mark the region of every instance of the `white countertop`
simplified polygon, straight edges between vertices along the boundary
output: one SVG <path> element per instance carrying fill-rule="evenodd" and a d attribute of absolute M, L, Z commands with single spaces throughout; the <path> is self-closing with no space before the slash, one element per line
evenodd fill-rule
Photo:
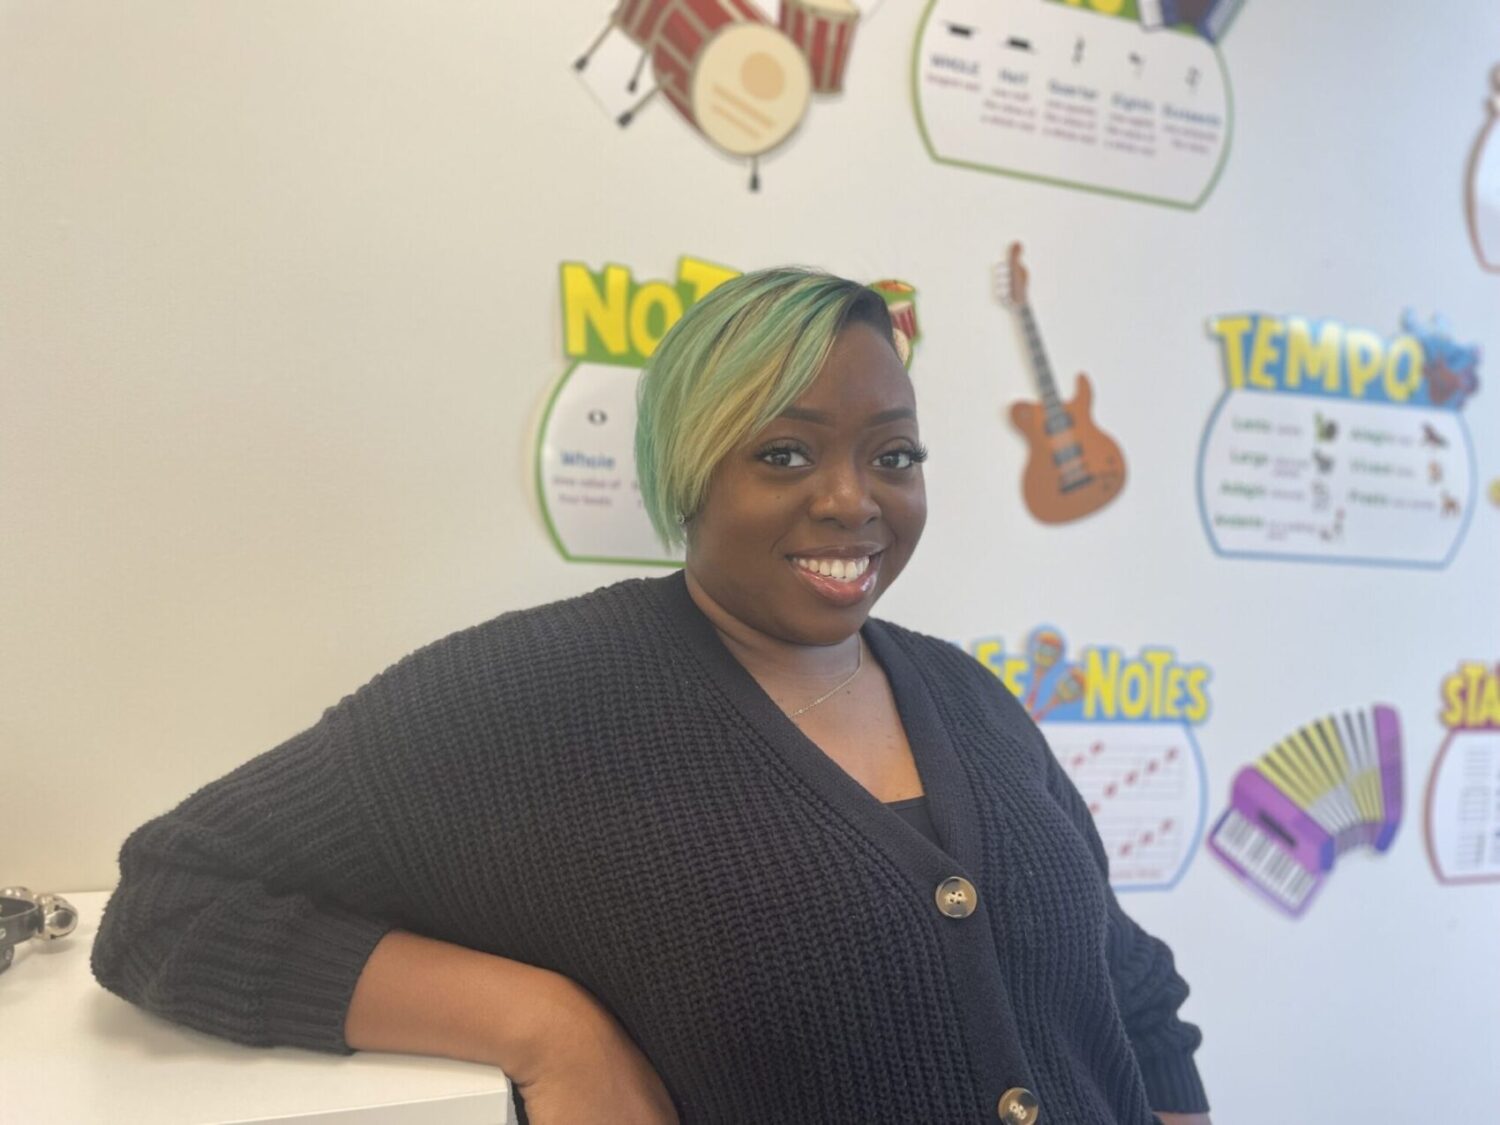
<path fill-rule="evenodd" d="M 243 1125 L 275 1121 L 317 1122 L 321 1125 L 511 1125 L 509 1085 L 501 1072 L 475 1064 L 377 1053 L 336 1056 L 290 1048 L 247 1048 L 152 1017 L 101 988 L 90 975 L 89 954 L 107 893 L 63 893 L 79 911 L 79 925 L 71 936 L 47 944 L 34 940 L 17 947 L 14 964 L 0 979 L 0 1123 L 69 1125 Z"/>

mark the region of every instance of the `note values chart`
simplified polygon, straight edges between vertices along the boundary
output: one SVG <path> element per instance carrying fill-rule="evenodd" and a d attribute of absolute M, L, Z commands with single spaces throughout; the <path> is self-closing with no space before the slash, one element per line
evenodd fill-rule
<path fill-rule="evenodd" d="M 1202 36 L 1171 29 L 1151 32 L 1121 5 L 1115 14 L 1043 0 L 934 0 L 919 27 L 913 58 L 913 92 L 918 123 L 930 155 L 939 162 L 1191 208 L 1205 200 L 1227 155 L 1231 131 L 1231 101 L 1227 76 L 1217 49 Z"/>

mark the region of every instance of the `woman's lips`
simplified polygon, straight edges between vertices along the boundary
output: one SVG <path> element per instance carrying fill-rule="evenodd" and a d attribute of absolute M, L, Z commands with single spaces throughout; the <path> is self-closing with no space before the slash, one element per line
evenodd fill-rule
<path fill-rule="evenodd" d="M 800 580 L 814 593 L 831 604 L 842 607 L 853 606 L 868 597 L 875 587 L 883 551 L 869 555 L 869 563 L 863 573 L 856 578 L 842 579 L 818 574 L 789 559 L 789 565 Z"/>

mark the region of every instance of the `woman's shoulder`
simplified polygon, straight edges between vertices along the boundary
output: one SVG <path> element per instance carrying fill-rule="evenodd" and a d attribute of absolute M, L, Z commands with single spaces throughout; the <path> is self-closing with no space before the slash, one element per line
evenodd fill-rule
<path fill-rule="evenodd" d="M 963 683 L 974 685 L 987 685 L 995 678 L 957 643 L 901 625 L 889 620 L 871 618 L 870 625 L 896 643 L 906 655 L 914 660 L 920 668 L 939 669 L 945 674 L 956 676 Z"/>
<path fill-rule="evenodd" d="M 655 586 L 661 579 L 628 579 L 583 594 L 505 612 L 423 645 L 391 664 L 341 701 L 339 706 L 379 701 L 400 708 L 409 714 L 431 709 L 444 711 L 579 691 L 580 686 L 607 666 L 629 660 L 632 649 L 662 633 Z"/>
<path fill-rule="evenodd" d="M 1014 735 L 1041 738 L 1035 724 L 1021 703 L 995 674 L 957 643 L 882 619 L 872 619 L 871 624 L 900 649 L 920 674 L 931 692 L 947 705 L 980 712 Z"/>

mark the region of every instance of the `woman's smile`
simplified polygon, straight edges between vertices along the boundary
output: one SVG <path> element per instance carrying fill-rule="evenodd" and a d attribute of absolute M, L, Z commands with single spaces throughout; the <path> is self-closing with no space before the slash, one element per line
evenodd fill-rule
<path fill-rule="evenodd" d="M 882 551 L 877 548 L 859 547 L 852 549 L 860 553 L 820 552 L 790 556 L 789 561 L 797 578 L 817 596 L 841 607 L 853 606 L 870 596 L 877 584 Z"/>

